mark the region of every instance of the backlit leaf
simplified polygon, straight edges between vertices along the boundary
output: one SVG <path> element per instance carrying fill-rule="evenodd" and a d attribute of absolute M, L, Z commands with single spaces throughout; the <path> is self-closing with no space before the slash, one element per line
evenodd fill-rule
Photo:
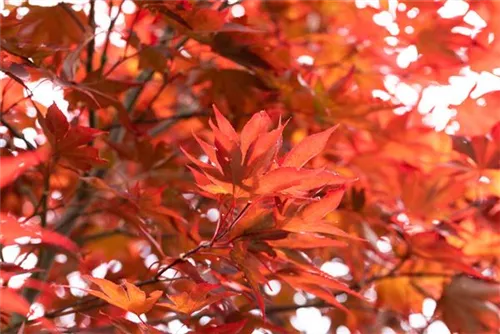
<path fill-rule="evenodd" d="M 217 285 L 205 283 L 197 284 L 194 290 L 189 292 L 181 292 L 180 294 L 170 295 L 168 297 L 172 303 L 159 303 L 156 305 L 163 307 L 182 313 L 189 315 L 196 311 L 200 310 L 204 307 L 229 298 L 230 297 L 235 295 L 235 293 L 228 291 L 212 294 L 211 292 L 220 287 Z"/>
<path fill-rule="evenodd" d="M 99 287 L 101 291 L 97 290 L 88 290 L 88 292 L 94 296 L 104 300 L 109 303 L 115 306 L 138 315 L 149 312 L 163 294 L 163 292 L 158 290 L 153 291 L 147 297 L 146 293 L 136 286 L 126 281 L 124 282 L 124 286 L 114 284 L 114 283 L 105 279 L 95 278 L 96 277 L 86 276 L 86 279 Z"/>

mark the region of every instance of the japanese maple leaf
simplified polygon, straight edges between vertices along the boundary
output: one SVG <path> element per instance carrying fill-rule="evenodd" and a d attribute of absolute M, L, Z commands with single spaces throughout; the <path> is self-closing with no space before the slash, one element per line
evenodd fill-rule
<path fill-rule="evenodd" d="M 489 193 L 496 196 L 500 196 L 500 122 L 497 122 L 487 135 L 473 136 L 472 137 L 458 136 L 453 136 L 453 149 L 462 154 L 461 160 L 456 161 L 452 161 L 457 170 L 469 179 L 472 184 L 479 189 L 478 195 L 484 192 Z M 481 182 L 482 178 L 486 178 L 487 182 Z"/>
<path fill-rule="evenodd" d="M 265 315 L 265 307 L 264 300 L 260 291 L 259 287 L 259 283 L 267 282 L 267 279 L 261 271 L 262 266 L 258 258 L 248 251 L 249 244 L 244 242 L 236 242 L 230 254 L 231 258 L 237 265 L 239 269 L 243 272 L 245 277 L 252 289 L 258 305 L 263 315 Z"/>
<path fill-rule="evenodd" d="M 466 47 L 472 45 L 472 41 L 470 37 L 455 32 L 453 28 L 460 24 L 463 24 L 463 20 L 460 18 L 445 20 L 439 20 L 428 15 L 421 18 L 417 19 L 417 31 L 415 35 L 415 44 L 422 56 L 422 61 L 430 65 L 442 66 L 461 65 L 463 62 L 456 51 L 461 47 Z"/>
<path fill-rule="evenodd" d="M 124 282 L 125 288 L 110 281 L 105 279 L 101 279 L 87 276 L 85 278 L 98 286 L 102 291 L 91 290 L 87 290 L 87 292 L 98 298 L 102 299 L 111 304 L 122 309 L 137 314 L 138 315 L 149 312 L 161 296 L 162 296 L 163 292 L 159 290 L 156 290 L 150 293 L 148 298 L 146 297 L 146 293 L 133 284 L 126 281 Z"/>
<path fill-rule="evenodd" d="M 468 158 L 465 162 L 468 167 L 480 170 L 495 169 L 500 168 L 500 120 L 491 129 L 487 135 L 481 135 L 469 137 L 461 136 L 453 136 L 453 149 L 464 155 Z"/>
<path fill-rule="evenodd" d="M 422 313 L 422 303 L 426 296 L 422 295 L 422 291 L 426 291 L 429 296 L 437 299 L 443 289 L 441 288 L 450 272 L 446 265 L 437 262 L 424 260 L 417 257 L 407 261 L 399 266 L 399 272 L 406 273 L 410 275 L 403 275 L 395 274 L 392 279 L 376 281 L 374 286 L 377 296 L 376 306 L 382 308 L 397 310 L 403 314 L 408 315 L 412 313 Z M 425 273 L 427 272 L 435 273 L 436 275 L 418 277 L 418 273 Z M 415 277 L 410 276 L 415 273 Z"/>
<path fill-rule="evenodd" d="M 38 225 L 32 224 L 29 222 L 24 223 L 18 222 L 16 218 L 1 212 L 0 217 L 0 243 L 5 246 L 8 245 L 18 244 L 20 238 L 25 237 L 29 237 L 31 242 L 32 239 L 39 240 L 40 243 L 53 245 L 61 248 L 73 253 L 77 253 L 78 249 L 77 245 L 72 241 L 66 237 L 62 235 L 44 228 Z"/>
<path fill-rule="evenodd" d="M 13 182 L 17 177 L 30 168 L 35 166 L 45 161 L 49 157 L 48 152 L 45 148 L 41 148 L 35 151 L 21 153 L 16 156 L 4 156 L 0 157 L 1 169 L 2 169 L 0 179 L 0 188 L 1 188 Z"/>
<path fill-rule="evenodd" d="M 281 279 L 295 288 L 305 291 L 314 295 L 332 305 L 348 313 L 351 312 L 334 297 L 333 292 L 337 291 L 341 291 L 363 300 L 363 296 L 360 294 L 352 290 L 346 285 L 328 274 L 323 272 L 316 268 L 308 265 L 296 265 L 298 266 L 284 269 L 279 272 L 278 275 Z"/>
<path fill-rule="evenodd" d="M 448 243 L 445 237 L 441 236 L 439 233 L 432 231 L 427 231 L 414 234 L 410 238 L 413 253 L 424 259 L 425 259 L 435 262 L 441 262 L 451 269 L 455 269 L 472 276 L 478 277 L 482 277 L 482 275 L 469 265 L 467 263 L 468 257 L 464 254 L 462 250 Z"/>
<path fill-rule="evenodd" d="M 283 157 L 279 158 L 278 153 L 281 147 L 284 125 L 280 125 L 275 129 L 269 131 L 271 120 L 267 113 L 263 111 L 254 115 L 238 134 L 227 119 L 214 107 L 217 126 L 210 120 L 210 126 L 214 135 L 214 143 L 210 144 L 194 136 L 212 164 L 202 162 L 184 151 L 186 155 L 201 171 L 191 168 L 193 174 L 199 187 L 206 192 L 213 194 L 229 194 L 237 198 L 248 198 L 273 195 L 285 195 L 295 197 L 307 197 L 310 191 L 329 186 L 345 184 L 350 180 L 335 173 L 322 169 L 308 169 L 303 167 L 306 163 L 320 153 L 325 147 L 330 136 L 335 129 L 334 127 L 320 133 L 307 137 Z"/>
<path fill-rule="evenodd" d="M 85 170 L 95 165 L 101 165 L 107 161 L 99 158 L 97 149 L 86 145 L 103 132 L 92 128 L 80 126 L 71 126 L 64 115 L 54 103 L 48 109 L 46 117 L 39 115 L 39 121 L 46 137 L 52 148 L 54 158 L 62 158 L 76 168 Z"/>
<path fill-rule="evenodd" d="M 168 296 L 172 303 L 158 303 L 157 305 L 170 309 L 173 311 L 186 314 L 190 314 L 207 306 L 229 297 L 235 295 L 235 293 L 228 291 L 217 294 L 209 294 L 214 290 L 220 286 L 206 283 L 201 283 L 196 285 L 190 293 L 184 291 L 179 294 Z"/>
<path fill-rule="evenodd" d="M 0 24 L 2 32 L 2 44 L 16 50 L 20 54 L 28 56 L 32 55 L 43 56 L 52 55 L 57 51 L 68 48 L 73 45 L 83 43 L 91 34 L 85 15 L 82 11 L 76 11 L 65 4 L 50 7 L 32 6 L 26 4 L 29 10 L 25 16 L 21 19 L 12 12 L 7 17 L 3 18 Z M 61 27 L 64 27 L 64 33 L 61 33 Z"/>
<path fill-rule="evenodd" d="M 183 217 L 174 210 L 166 207 L 162 203 L 162 193 L 165 187 L 157 188 L 142 188 L 138 182 L 134 186 L 123 191 L 113 188 L 98 178 L 92 177 L 84 177 L 83 179 L 97 190 L 109 193 L 115 196 L 104 202 L 95 205 L 99 208 L 122 218 L 133 226 L 156 250 L 160 255 L 164 256 L 162 248 L 155 238 L 148 232 L 147 225 L 145 220 L 154 220 L 160 224 L 166 221 L 166 217 L 171 217 L 178 223 L 177 226 L 183 233 L 187 233 L 185 225 L 186 221 Z"/>
<path fill-rule="evenodd" d="M 24 316 L 30 314 L 30 305 L 16 290 L 6 287 L 0 287 L 0 308 L 3 313 L 16 313 Z M 56 331 L 54 324 L 46 318 L 40 317 L 34 320 L 38 322 L 45 328 L 52 331 Z M 19 331 L 20 333 L 24 331 Z"/>
<path fill-rule="evenodd" d="M 500 23 L 498 19 L 498 15 L 500 11 L 500 4 L 495 1 L 490 1 L 486 2 L 479 2 L 473 3 L 479 7 L 474 8 L 474 11 L 478 13 L 487 24 L 486 26 L 479 31 L 475 37 L 473 46 L 469 48 L 467 56 L 468 62 L 472 70 L 479 73 L 483 71 L 492 72 L 498 65 L 498 58 L 500 55 L 500 40 L 497 38 L 492 39 L 489 35 L 497 33 L 500 29 Z"/>
<path fill-rule="evenodd" d="M 29 313 L 30 307 L 29 303 L 14 290 L 10 288 L 4 287 L 0 287 L 0 304 L 2 312 L 11 313 L 17 313 L 21 315 L 25 315 Z M 5 302 L 8 300 L 10 302 Z"/>
<path fill-rule="evenodd" d="M 139 83 L 114 80 L 101 78 L 101 74 L 98 70 L 88 74 L 83 81 L 76 84 L 66 84 L 65 97 L 71 106 L 76 106 L 80 103 L 84 104 L 88 107 L 95 110 L 110 107 L 116 108 L 118 119 L 122 125 L 132 132 L 136 132 L 136 129 L 131 122 L 128 112 L 118 98 L 119 94 L 139 85 Z"/>
<path fill-rule="evenodd" d="M 310 203 L 306 205 L 302 205 L 298 206 L 292 202 L 285 203 L 283 207 L 283 213 L 277 216 L 280 228 L 286 231 L 299 233 L 310 232 L 322 233 L 353 238 L 355 238 L 338 227 L 332 222 L 324 218 L 338 207 L 345 192 L 344 188 L 328 190 L 322 198 L 318 196 Z"/>
<path fill-rule="evenodd" d="M 498 333 L 498 329 L 500 324 L 500 308 L 497 306 L 500 301 L 500 284 L 471 278 L 464 276 L 460 276 L 454 278 L 445 288 L 442 296 L 437 306 L 437 312 L 441 314 L 443 320 L 452 332 L 469 333 Z"/>
<path fill-rule="evenodd" d="M 456 106 L 453 107 L 457 109 L 457 115 L 454 117 L 460 125 L 456 135 L 471 136 L 479 136 L 487 134 L 494 125 L 500 122 L 500 113 L 491 111 L 500 109 L 500 90 L 495 90 L 482 95 L 476 98 L 473 98 L 469 95 L 463 102 Z M 472 93 L 477 90 L 477 86 L 474 86 L 471 90 Z M 477 103 L 482 100 L 484 103 Z"/>

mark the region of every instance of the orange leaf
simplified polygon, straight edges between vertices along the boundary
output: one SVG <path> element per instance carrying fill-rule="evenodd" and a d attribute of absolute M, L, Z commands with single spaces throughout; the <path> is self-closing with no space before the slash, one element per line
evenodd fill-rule
<path fill-rule="evenodd" d="M 344 284 L 336 280 L 331 276 L 316 269 L 315 272 L 308 272 L 306 268 L 302 268 L 301 270 L 293 270 L 289 272 L 284 272 L 279 274 L 279 277 L 295 288 L 303 290 L 313 294 L 334 306 L 348 313 L 350 313 L 335 297 L 331 291 L 342 291 L 361 299 L 362 300 L 363 296 L 356 292 L 350 289 Z"/>
<path fill-rule="evenodd" d="M 218 127 L 225 136 L 232 140 L 237 140 L 238 136 L 232 125 L 230 123 L 219 110 L 214 104 L 213 106 L 214 112 L 215 114 Z"/>
<path fill-rule="evenodd" d="M 344 193 L 344 189 L 338 189 L 328 193 L 323 198 L 304 207 L 299 209 L 292 207 L 287 211 L 292 213 L 290 218 L 285 218 L 280 225 L 280 228 L 286 231 L 301 233 L 308 232 L 322 233 L 344 237 L 357 240 L 363 240 L 345 232 L 345 231 L 334 225 L 334 223 L 324 219 L 326 215 L 334 211 L 339 205 Z"/>
<path fill-rule="evenodd" d="M 319 133 L 306 137 L 285 156 L 283 162 L 280 166 L 287 167 L 295 167 L 300 168 L 304 166 L 307 162 L 316 156 L 323 151 L 331 135 L 335 129 L 339 126 L 336 126 L 329 129 Z"/>
<path fill-rule="evenodd" d="M 260 178 L 259 185 L 255 191 L 257 194 L 282 193 L 294 197 L 306 197 L 310 191 L 320 189 L 329 186 L 335 186 L 342 185 L 353 180 L 342 176 L 334 172 L 326 171 L 318 169 L 299 169 L 292 167 L 281 167 L 271 171 Z"/>
<path fill-rule="evenodd" d="M 456 107 L 457 111 L 456 120 L 460 123 L 460 128 L 457 133 L 458 134 L 466 136 L 475 136 L 487 134 L 494 125 L 500 121 L 500 113 L 496 112 L 492 112 L 492 110 L 497 110 L 500 106 L 500 91 L 494 91 L 485 94 L 480 97 L 484 102 L 480 105 L 478 99 L 474 99 L 469 96 L 466 100 Z"/>
<path fill-rule="evenodd" d="M 318 234 L 310 233 L 290 233 L 287 237 L 279 240 L 272 240 L 267 242 L 272 246 L 278 248 L 305 249 L 310 249 L 325 247 L 347 247 L 348 244 L 346 242 L 332 239 Z"/>
<path fill-rule="evenodd" d="M 240 136 L 241 144 L 241 149 L 244 159 L 250 146 L 258 137 L 262 133 L 266 132 L 270 128 L 271 124 L 271 120 L 268 114 L 264 111 L 260 111 L 259 113 L 254 114 L 250 120 L 246 124 L 243 128 Z"/>
<path fill-rule="evenodd" d="M 30 305 L 24 298 L 17 294 L 15 290 L 8 288 L 4 287 L 0 287 L 0 307 L 2 312 L 15 313 L 19 314 L 24 316 L 28 314 L 30 309 Z"/>
<path fill-rule="evenodd" d="M 220 286 L 206 283 L 200 283 L 189 293 L 185 292 L 175 295 L 168 296 L 172 303 L 160 303 L 156 305 L 168 308 L 176 312 L 180 312 L 188 315 L 207 306 L 235 295 L 235 293 L 228 291 L 213 295 L 209 294 Z"/>
<path fill-rule="evenodd" d="M 231 258 L 238 266 L 243 272 L 254 293 L 256 299 L 260 309 L 263 315 L 265 315 L 265 307 L 264 300 L 260 291 L 259 286 L 259 282 L 266 282 L 267 280 L 264 276 L 259 269 L 261 265 L 259 261 L 255 256 L 248 252 L 246 245 L 242 242 L 236 242 L 234 247 L 231 251 Z"/>
<path fill-rule="evenodd" d="M 48 151 L 46 148 L 42 148 L 32 152 L 28 152 L 20 153 L 16 156 L 1 156 L 0 159 L 1 174 L 0 179 L 0 189 L 12 182 L 20 175 L 30 168 L 35 166 L 47 160 L 48 156 Z"/>
<path fill-rule="evenodd" d="M 259 175 L 268 170 L 272 162 L 282 145 L 282 134 L 284 127 L 280 125 L 278 128 L 267 133 L 264 133 L 257 137 L 248 149 L 244 164 L 246 170 L 245 173 L 245 179 L 255 175 Z"/>
<path fill-rule="evenodd" d="M 125 288 L 110 281 L 105 279 L 95 278 L 87 275 L 85 278 L 98 286 L 102 291 L 90 290 L 87 291 L 94 296 L 102 299 L 115 306 L 138 315 L 149 312 L 156 303 L 163 293 L 162 291 L 158 290 L 153 291 L 147 298 L 146 293 L 134 285 L 126 281 L 125 283 Z"/>
<path fill-rule="evenodd" d="M 306 169 L 300 168 L 323 150 L 335 127 L 307 138 L 294 149 L 285 156 L 283 166 L 278 164 L 277 156 L 282 144 L 282 133 L 285 125 L 279 125 L 276 129 L 268 131 L 271 124 L 270 117 L 263 111 L 254 115 L 244 127 L 240 136 L 234 129 L 228 120 L 214 107 L 217 125 L 209 121 L 214 137 L 213 145 L 208 144 L 195 137 L 204 151 L 210 158 L 211 162 L 214 166 L 200 162 L 189 154 L 185 154 L 204 174 L 192 170 L 199 187 L 205 191 L 214 194 L 231 194 L 236 198 L 248 198 L 262 196 L 286 195 L 293 197 L 307 197 L 310 191 L 328 186 L 344 184 L 353 180 L 341 176 L 333 172 L 317 169 Z"/>
<path fill-rule="evenodd" d="M 0 287 L 0 310 L 4 313 L 16 313 L 22 316 L 27 316 L 30 312 L 30 304 L 20 295 L 14 290 L 6 287 Z M 46 318 L 42 317 L 38 317 L 35 321 L 40 323 L 43 327 L 50 330 L 50 332 L 56 332 L 56 329 L 53 323 Z M 19 333 L 23 333 L 25 331 L 19 331 Z"/>
<path fill-rule="evenodd" d="M 467 258 L 462 250 L 449 244 L 445 238 L 436 232 L 430 231 L 415 234 L 410 237 L 413 252 L 423 258 L 435 262 L 440 262 L 451 268 L 456 269 L 473 276 L 478 277 L 482 276 L 479 272 L 466 263 Z"/>
<path fill-rule="evenodd" d="M 29 223 L 20 223 L 13 217 L 3 213 L 0 213 L 0 244 L 7 245 L 17 244 L 16 240 L 22 237 L 28 237 L 32 239 L 39 239 L 41 243 L 48 244 L 63 248 L 69 252 L 75 253 L 78 252 L 78 246 L 73 241 L 62 235 L 52 231 L 43 228 L 38 225 L 34 225 Z"/>

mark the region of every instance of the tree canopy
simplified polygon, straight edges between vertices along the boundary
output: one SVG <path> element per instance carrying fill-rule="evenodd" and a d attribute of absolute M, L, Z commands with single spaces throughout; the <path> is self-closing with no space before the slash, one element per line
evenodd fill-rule
<path fill-rule="evenodd" d="M 244 0 L 205 1 L 197 0 L 6 0 L 0 7 L 0 172 L 0 332 L 5 333 L 262 333 L 336 333 L 495 334 L 500 328 L 500 1 L 491 0 L 358 0 L 354 1 Z"/>

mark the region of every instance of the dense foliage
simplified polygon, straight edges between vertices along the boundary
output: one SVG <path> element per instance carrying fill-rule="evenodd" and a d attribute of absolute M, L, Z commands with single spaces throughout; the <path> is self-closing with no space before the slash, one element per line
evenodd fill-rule
<path fill-rule="evenodd" d="M 39 333 L 46 331 L 93 333 L 369 333 L 497 333 L 500 329 L 500 78 L 500 2 L 492 0 L 263 1 L 129 0 L 29 1 L 6 1 L 2 8 L 0 69 L 1 233 L 0 293 L 1 333 Z"/>

